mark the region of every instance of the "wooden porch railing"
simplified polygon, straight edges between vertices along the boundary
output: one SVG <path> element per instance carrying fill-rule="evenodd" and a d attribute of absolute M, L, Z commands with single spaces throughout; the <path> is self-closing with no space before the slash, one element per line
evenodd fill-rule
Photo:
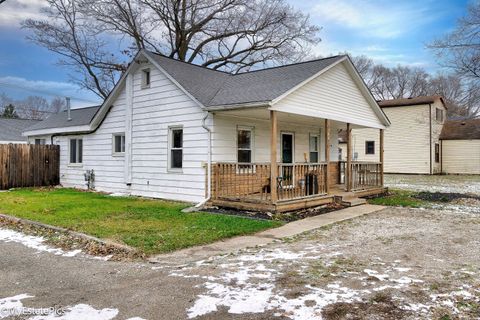
<path fill-rule="evenodd" d="M 381 168 L 382 164 L 378 162 L 358 162 L 356 161 L 351 163 L 351 173 L 352 171 L 351 184 L 353 191 L 375 187 L 382 187 L 382 172 Z"/>
<path fill-rule="evenodd" d="M 278 171 L 277 188 L 278 200 L 288 200 L 302 198 L 308 196 L 310 196 L 326 194 L 327 172 L 327 167 L 326 163 L 297 163 L 295 164 L 278 164 Z"/>
<path fill-rule="evenodd" d="M 254 202 L 267 202 L 270 198 L 270 163 L 214 163 L 212 166 L 212 197 L 217 199 L 238 200 L 248 200 Z"/>
<path fill-rule="evenodd" d="M 214 163 L 212 166 L 212 199 L 239 200 L 253 202 L 271 202 L 270 169 L 270 163 Z M 300 163 L 296 164 L 277 164 L 278 168 L 278 176 L 275 180 L 277 190 L 278 200 L 286 200 L 297 199 L 310 196 L 326 194 L 326 188 L 327 168 L 326 163 Z"/>

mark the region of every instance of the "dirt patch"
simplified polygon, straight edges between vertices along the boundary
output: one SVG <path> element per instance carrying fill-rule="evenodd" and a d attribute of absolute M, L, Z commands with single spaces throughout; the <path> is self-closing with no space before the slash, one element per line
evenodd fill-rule
<path fill-rule="evenodd" d="M 202 211 L 212 213 L 230 215 L 241 216 L 254 219 L 267 220 L 276 220 L 289 222 L 323 214 L 330 212 L 339 210 L 345 208 L 342 204 L 335 203 L 328 204 L 312 208 L 299 210 L 290 212 L 276 214 L 268 212 L 262 212 L 239 210 L 229 208 L 217 207 L 212 207 L 203 209 Z"/>
<path fill-rule="evenodd" d="M 460 199 L 467 199 L 480 200 L 480 196 L 464 194 L 460 193 L 452 193 L 436 192 L 432 193 L 428 192 L 419 192 L 415 194 L 414 193 L 413 197 L 421 200 L 436 202 L 448 202 L 457 201 Z"/>

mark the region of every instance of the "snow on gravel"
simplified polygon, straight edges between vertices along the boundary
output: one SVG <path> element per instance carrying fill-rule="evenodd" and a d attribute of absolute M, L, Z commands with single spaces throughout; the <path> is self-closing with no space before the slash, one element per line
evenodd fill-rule
<path fill-rule="evenodd" d="M 385 177 L 385 186 L 396 189 L 403 189 L 413 191 L 437 192 L 448 193 L 454 193 L 475 194 L 480 195 L 480 177 L 473 175 L 409 175 L 387 174 Z"/>
<path fill-rule="evenodd" d="M 480 270 L 477 266 L 478 241 L 471 237 L 478 234 L 477 218 L 459 214 L 445 213 L 442 219 L 431 209 L 420 210 L 397 208 L 389 208 L 382 214 L 368 216 L 356 223 L 335 225 L 331 229 L 305 235 L 291 242 L 277 243 L 263 248 L 249 249 L 233 255 L 212 258 L 194 263 L 175 267 L 169 274 L 174 277 L 197 278 L 199 293 L 185 313 L 191 319 L 215 313 L 227 312 L 233 314 L 262 314 L 262 318 L 277 316 L 295 320 L 322 319 L 338 306 L 353 310 L 363 310 L 367 315 L 377 311 L 376 319 L 387 315 L 381 310 L 388 307 L 398 314 L 405 315 L 405 319 L 434 318 L 439 310 L 447 309 L 452 318 L 470 318 L 472 310 L 460 309 L 458 305 L 473 306 L 480 304 L 480 288 L 476 281 L 480 276 Z M 372 301 L 377 297 L 389 299 L 383 306 L 373 310 Z M 385 224 L 387 218 L 391 223 Z"/>
<path fill-rule="evenodd" d="M 33 320 L 103 320 L 110 320 L 116 318 L 119 312 L 119 310 L 115 308 L 108 308 L 98 309 L 86 304 L 79 304 L 72 306 L 68 306 L 59 310 L 51 307 L 39 308 L 25 308 L 22 300 L 35 297 L 27 294 L 20 294 L 15 296 L 0 299 L 0 319 L 16 316 L 34 315 L 24 319 Z M 134 317 L 126 320 L 145 320 L 145 319 L 138 317 Z"/>
<path fill-rule="evenodd" d="M 48 252 L 57 255 L 61 255 L 67 257 L 72 257 L 82 252 L 80 250 L 65 251 L 58 248 L 54 248 L 49 246 L 44 243 L 46 239 L 42 237 L 36 236 L 26 235 L 22 233 L 13 230 L 7 229 L 0 229 L 0 241 L 7 242 L 13 242 L 22 244 L 27 247 L 37 250 L 37 252 Z"/>

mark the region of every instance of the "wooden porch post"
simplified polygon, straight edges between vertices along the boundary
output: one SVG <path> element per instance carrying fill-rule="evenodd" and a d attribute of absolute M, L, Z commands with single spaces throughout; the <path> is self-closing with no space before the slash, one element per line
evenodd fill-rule
<path fill-rule="evenodd" d="M 384 182 L 384 129 L 380 129 L 380 148 L 379 152 L 380 152 L 379 156 L 380 166 L 380 184 L 383 188 Z"/>
<path fill-rule="evenodd" d="M 350 123 L 347 123 L 347 154 L 346 175 L 346 179 L 345 179 L 347 187 L 347 191 L 350 192 L 352 188 L 352 173 L 351 167 L 352 153 L 352 136 L 351 127 Z"/>
<path fill-rule="evenodd" d="M 330 121 L 327 119 L 325 119 L 325 160 L 326 164 L 325 185 L 325 191 L 328 195 L 329 191 L 329 186 L 330 166 Z"/>
<path fill-rule="evenodd" d="M 277 179 L 278 175 L 277 156 L 277 115 L 276 111 L 270 111 L 271 129 L 271 143 L 270 148 L 271 154 L 270 161 L 271 167 L 270 178 L 270 182 L 271 200 L 274 204 L 277 200 Z"/>

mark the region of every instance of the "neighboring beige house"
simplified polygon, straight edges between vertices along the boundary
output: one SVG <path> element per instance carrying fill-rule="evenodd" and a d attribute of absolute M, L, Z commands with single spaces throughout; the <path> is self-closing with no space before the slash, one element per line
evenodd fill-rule
<path fill-rule="evenodd" d="M 454 174 L 480 174 L 480 119 L 473 119 L 469 120 L 450 120 L 445 122 L 440 138 L 441 150 L 441 168 L 443 173 Z"/>
<path fill-rule="evenodd" d="M 439 96 L 420 96 L 422 97 L 378 101 L 379 105 L 391 122 L 391 126 L 385 131 L 384 159 L 384 173 L 429 174 L 441 173 L 440 136 L 446 116 L 446 107 L 443 98 Z M 352 129 L 352 156 L 354 161 L 379 161 L 379 135 L 378 130 L 364 129 Z M 339 156 L 342 160 L 346 160 L 346 145 L 345 130 L 340 131 Z"/>

